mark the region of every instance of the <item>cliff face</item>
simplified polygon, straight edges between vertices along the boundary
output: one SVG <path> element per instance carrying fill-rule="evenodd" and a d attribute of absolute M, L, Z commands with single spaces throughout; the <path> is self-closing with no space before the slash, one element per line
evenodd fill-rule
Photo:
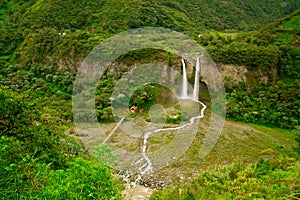
<path fill-rule="evenodd" d="M 271 82 L 275 82 L 278 78 L 278 71 L 276 67 L 275 67 L 271 70 L 267 71 L 260 69 L 249 70 L 246 66 L 243 66 L 231 64 L 226 64 L 218 63 L 217 66 L 222 77 L 224 81 L 224 85 L 228 88 L 232 88 L 240 83 L 245 83 L 245 84 L 250 92 L 252 87 L 254 87 L 258 85 L 267 84 Z"/>
<path fill-rule="evenodd" d="M 223 80 L 225 87 L 230 89 L 237 85 L 244 82 L 250 92 L 254 86 L 265 84 L 276 81 L 278 78 L 278 72 L 276 66 L 274 69 L 267 71 L 260 69 L 249 70 L 246 66 L 233 64 L 229 64 L 217 63 L 216 65 Z M 129 71 L 141 65 L 142 65 L 139 61 L 132 65 L 129 65 L 125 63 L 121 63 L 115 62 L 108 68 L 109 73 L 110 73 L 117 77 L 122 75 L 121 71 Z M 195 64 L 193 63 L 186 62 L 186 66 L 188 79 L 191 84 L 195 83 L 194 82 L 195 72 Z M 168 79 L 169 83 L 174 83 L 176 79 L 176 73 L 171 73 L 164 69 L 162 72 L 162 79 Z M 172 63 L 172 67 L 176 72 L 182 73 L 182 66 L 180 58 L 176 58 Z M 164 65 L 164 66 L 168 66 L 168 62 L 162 60 L 157 62 Z M 207 84 L 207 80 L 202 78 L 200 82 Z M 202 77 L 205 72 L 201 71 Z"/>
<path fill-rule="evenodd" d="M 272 8 L 284 8 L 277 5 L 283 1 L 274 1 L 265 15 L 253 8 L 256 13 L 255 17 L 247 12 L 249 7 L 226 5 L 229 1 L 216 1 L 210 2 L 207 12 L 211 14 L 200 17 L 196 14 L 209 5 L 206 1 L 180 1 L 160 1 L 156 3 L 141 1 L 128 2 L 124 1 L 120 2 L 92 1 L 86 2 L 78 1 L 52 1 L 34 0 L 20 5 L 14 1 L 6 1 L 0 4 L 0 13 L 6 12 L 11 13 L 6 17 L 0 16 L 0 66 L 6 67 L 11 64 L 20 63 L 25 67 L 30 67 L 34 64 L 52 66 L 57 66 L 75 71 L 79 68 L 82 62 L 92 49 L 113 35 L 132 28 L 147 26 L 161 26 L 188 34 L 205 47 L 215 61 L 223 78 L 226 88 L 232 88 L 241 82 L 245 82 L 249 92 L 259 85 L 276 82 L 279 78 L 289 83 L 299 78 L 299 20 L 300 10 L 257 32 L 245 33 L 239 33 L 227 29 L 236 27 L 237 21 L 247 21 L 246 17 L 264 20 L 263 16 L 282 16 L 282 10 Z M 127 71 L 142 63 L 158 62 L 172 67 L 181 73 L 181 58 L 165 53 L 148 51 L 128 55 L 130 62 L 120 59 L 111 64 L 110 71 L 118 77 L 121 71 Z M 187 74 L 191 84 L 194 80 L 194 63 L 187 63 Z M 299 1 L 289 1 L 289 5 L 294 7 L 283 12 L 289 13 L 297 8 Z M 166 70 L 163 74 L 163 79 L 176 80 L 175 74 L 169 74 Z M 243 2 L 249 4 L 263 8 L 264 1 L 256 1 Z M 233 9 L 245 10 L 246 16 L 242 19 Z M 223 32 L 208 31 L 213 29 L 217 30 L 227 30 Z M 220 22 L 215 26 L 208 21 Z M 225 12 L 229 7 L 231 12 Z M 233 17 L 239 17 L 232 22 Z M 201 82 L 208 83 L 203 78 Z M 271 15 L 271 12 L 278 13 L 275 15 Z M 221 20 L 211 20 L 217 18 Z"/>
<path fill-rule="evenodd" d="M 226 64 L 218 63 L 217 66 L 222 77 L 224 81 L 224 83 L 227 87 L 231 88 L 241 82 L 243 82 L 247 83 L 247 73 L 249 73 L 248 68 L 247 70 L 246 66 L 241 66 L 230 64 Z"/>

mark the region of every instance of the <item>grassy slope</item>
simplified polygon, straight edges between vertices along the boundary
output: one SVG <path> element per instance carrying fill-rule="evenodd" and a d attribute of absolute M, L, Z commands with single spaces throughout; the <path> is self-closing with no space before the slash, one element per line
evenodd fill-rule
<path fill-rule="evenodd" d="M 259 198 L 266 199 L 294 199 L 299 198 L 300 185 L 299 172 L 300 172 L 299 163 L 293 156 L 294 149 L 297 145 L 294 139 L 294 133 L 282 129 L 272 128 L 251 124 L 246 124 L 238 122 L 226 121 L 222 134 L 214 148 L 205 159 L 199 159 L 198 154 L 200 145 L 203 138 L 203 132 L 207 126 L 207 119 L 205 118 L 200 127 L 201 127 L 192 145 L 183 156 L 180 160 L 173 163 L 169 166 L 159 171 L 147 179 L 166 180 L 168 186 L 172 186 L 160 191 L 158 191 L 149 198 L 154 200 L 180 199 L 192 200 L 197 199 L 255 199 Z M 155 141 L 162 141 L 164 138 L 160 138 Z"/>
<path fill-rule="evenodd" d="M 299 194 L 300 185 L 299 176 L 300 166 L 294 158 L 284 158 L 272 159 L 267 161 L 261 160 L 256 164 L 245 166 L 238 164 L 231 165 L 227 167 L 207 170 L 199 175 L 192 183 L 187 186 L 179 186 L 167 189 L 168 190 L 156 192 L 150 199 L 155 200 L 159 200 L 176 199 L 180 200 L 211 199 L 285 199 L 299 199 L 300 193 Z"/>
<path fill-rule="evenodd" d="M 275 156 L 288 155 L 296 145 L 293 134 L 289 131 L 261 126 L 227 121 L 221 137 L 218 143 L 205 160 L 199 161 L 195 156 L 195 146 L 188 150 L 186 155 L 179 162 L 172 165 L 165 170 L 164 173 L 178 174 L 173 182 L 180 182 L 184 184 L 189 180 L 185 177 L 195 177 L 194 181 L 190 184 L 183 186 L 183 185 L 171 188 L 153 195 L 151 199 L 249 199 L 254 198 L 279 199 L 286 198 L 288 199 L 299 198 L 300 183 L 299 182 L 299 163 L 285 158 L 272 159 L 261 164 L 255 164 L 243 167 L 238 170 L 234 169 L 238 164 L 231 165 L 238 162 L 256 163 L 260 158 L 269 159 Z M 259 31 L 252 33 L 237 35 L 218 33 L 212 33 L 214 38 L 223 38 L 219 40 L 210 41 L 212 46 L 223 43 L 231 48 L 229 40 L 244 44 L 249 47 L 254 46 L 266 46 L 267 48 L 275 47 L 279 47 L 281 52 L 281 57 L 276 65 L 271 67 L 279 67 L 278 79 L 287 85 L 293 84 L 297 80 L 299 68 L 299 19 L 300 9 L 293 14 Z M 227 174 L 237 173 L 236 177 L 231 177 Z M 197 175 L 202 169 L 208 170 Z M 177 167 L 181 170 L 175 170 L 171 167 Z M 183 175 L 179 172 L 187 172 Z M 195 171 L 191 173 L 193 167 Z M 227 63 L 235 63 L 231 61 Z M 257 69 L 256 65 L 253 69 Z"/>
<path fill-rule="evenodd" d="M 155 184 L 162 181 L 167 186 L 190 182 L 194 178 L 202 171 L 216 167 L 220 167 L 229 165 L 235 162 L 248 163 L 254 163 L 261 159 L 269 159 L 284 154 L 288 154 L 292 153 L 297 145 L 292 132 L 285 130 L 235 122 L 227 121 L 226 122 L 221 135 L 216 145 L 208 155 L 203 159 L 199 159 L 199 151 L 209 123 L 209 118 L 207 115 L 201 122 L 198 132 L 192 144 L 187 150 L 185 154 L 178 160 L 166 167 L 149 176 L 145 175 L 143 179 L 147 185 Z M 116 146 L 131 152 L 139 153 L 139 148 L 140 142 L 138 139 L 132 140 L 130 136 L 118 129 L 110 140 Z M 149 140 L 149 152 L 155 152 L 160 148 L 169 144 L 174 138 L 177 132 L 168 131 L 153 135 Z M 109 134 L 116 124 L 102 124 L 101 126 L 106 134 Z M 88 140 L 84 135 L 89 147 L 96 145 L 93 141 L 97 139 Z M 182 148 L 180 145 L 174 149 Z M 88 131 L 93 133 L 93 129 Z M 84 134 L 88 134 L 86 130 Z"/>

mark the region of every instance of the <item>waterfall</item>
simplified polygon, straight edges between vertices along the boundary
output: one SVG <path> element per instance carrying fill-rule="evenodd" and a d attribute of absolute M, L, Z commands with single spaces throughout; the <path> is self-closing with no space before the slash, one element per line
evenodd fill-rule
<path fill-rule="evenodd" d="M 182 59 L 183 73 L 183 79 L 181 93 L 181 98 L 184 99 L 190 99 L 202 105 L 201 113 L 197 116 L 190 118 L 189 122 L 176 127 L 165 128 L 157 129 L 145 132 L 143 136 L 143 144 L 141 148 L 142 152 L 142 158 L 135 162 L 136 165 L 140 164 L 139 170 L 143 176 L 143 174 L 145 174 L 153 172 L 154 168 L 152 161 L 147 152 L 148 144 L 148 140 L 150 136 L 154 133 L 156 133 L 166 131 L 170 131 L 182 129 L 192 125 L 195 121 L 204 117 L 204 113 L 207 107 L 205 104 L 198 100 L 199 94 L 199 90 L 200 68 L 200 63 L 199 58 L 197 58 L 196 63 L 196 69 L 195 78 L 194 89 L 192 98 L 188 96 L 188 84 L 186 67 L 184 59 Z"/>
<path fill-rule="evenodd" d="M 186 99 L 188 98 L 188 83 L 187 76 L 186 67 L 184 59 L 182 59 L 183 73 L 183 80 L 181 94 L 181 98 Z"/>
<path fill-rule="evenodd" d="M 197 58 L 196 65 L 195 79 L 194 86 L 193 96 L 193 100 L 196 100 L 197 102 L 199 95 L 199 81 L 200 69 L 200 65 L 199 58 Z"/>

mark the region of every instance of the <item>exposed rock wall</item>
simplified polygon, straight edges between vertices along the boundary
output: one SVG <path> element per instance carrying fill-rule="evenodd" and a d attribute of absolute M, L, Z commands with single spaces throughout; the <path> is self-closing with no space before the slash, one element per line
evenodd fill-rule
<path fill-rule="evenodd" d="M 217 63 L 216 65 L 222 78 L 223 78 L 224 84 L 227 88 L 231 88 L 237 85 L 241 82 L 245 83 L 249 90 L 250 89 L 258 85 L 265 84 L 271 82 L 277 81 L 277 68 L 275 67 L 271 70 L 266 71 L 261 69 L 250 70 L 245 66 L 230 64 Z M 124 63 L 113 63 L 108 69 L 109 72 L 116 76 L 120 75 L 120 71 L 128 70 L 129 71 L 134 68 L 142 64 L 136 63 L 133 65 L 127 65 Z M 162 78 L 168 80 L 170 84 L 174 83 L 176 76 L 175 78 L 176 73 L 168 71 L 169 70 L 163 70 L 162 73 Z M 194 67 L 195 63 L 186 63 L 188 80 L 194 81 L 194 74 L 195 70 Z M 181 59 L 179 58 L 172 61 L 171 67 L 178 72 L 182 72 Z M 165 61 L 157 61 L 157 63 L 160 63 L 166 66 L 170 65 Z M 205 78 L 200 81 L 205 82 Z M 202 75 L 206 72 L 202 71 Z"/>
<path fill-rule="evenodd" d="M 241 82 L 243 82 L 247 83 L 247 78 L 248 68 L 247 70 L 246 66 L 241 66 L 229 64 L 224 64 L 218 63 L 217 66 L 222 77 L 224 81 L 225 86 L 231 88 Z"/>

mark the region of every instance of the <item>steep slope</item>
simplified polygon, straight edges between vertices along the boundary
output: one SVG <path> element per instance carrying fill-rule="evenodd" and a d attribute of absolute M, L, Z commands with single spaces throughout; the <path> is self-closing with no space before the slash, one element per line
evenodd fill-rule
<path fill-rule="evenodd" d="M 279 1 L 255 0 L 246 2 L 237 0 L 227 1 L 182 1 L 143 1 L 139 0 L 131 1 L 92 1 L 32 0 L 28 1 L 6 0 L 0 2 L 0 84 L 8 87 L 0 90 L 2 103 L 0 124 L 1 137 L 0 141 L 2 166 L 1 194 L 5 198 L 17 198 L 30 196 L 50 198 L 59 190 L 63 196 L 67 190 L 73 196 L 65 196 L 61 198 L 79 198 L 83 195 L 88 196 L 93 189 L 99 199 L 104 193 L 100 189 L 116 194 L 118 190 L 116 185 L 110 190 L 102 186 L 111 182 L 101 182 L 97 171 L 102 165 L 93 160 L 88 162 L 78 156 L 79 142 L 66 136 L 62 131 L 67 129 L 72 120 L 71 100 L 72 94 L 72 84 L 75 78 L 75 69 L 90 50 L 112 34 L 131 28 L 146 26 L 161 26 L 185 32 L 193 36 L 210 29 L 223 30 L 233 29 L 250 30 L 255 29 L 299 7 L 299 1 Z M 260 32 L 241 34 L 208 33 L 198 40 L 207 47 L 216 61 L 227 64 L 243 65 L 249 71 L 247 82 L 228 88 L 228 117 L 250 123 L 257 123 L 286 128 L 293 128 L 300 124 L 299 103 L 300 98 L 299 66 L 299 11 Z M 193 144 L 182 159 L 153 176 L 145 177 L 145 184 L 150 184 L 164 176 L 168 182 L 178 183 L 189 180 L 188 176 L 196 176 L 200 169 L 230 164 L 234 160 L 250 162 L 292 152 L 295 144 L 292 133 L 288 131 L 232 122 L 227 122 L 224 131 L 217 145 L 204 162 L 197 157 L 204 131 L 199 132 Z M 99 117 L 106 118 L 111 115 L 109 96 L 116 77 L 106 77 L 96 100 Z M 34 102 L 38 108 L 33 112 L 42 112 L 36 120 L 27 116 L 32 110 L 24 110 L 25 116 L 19 115 L 25 104 L 32 105 Z M 24 103 L 16 100 L 10 90 L 29 94 Z M 10 130 L 7 136 L 2 131 L 6 128 L 8 116 L 12 123 L 23 122 Z M 151 144 L 158 145 L 165 136 L 151 138 Z M 138 62 L 143 52 L 137 52 L 131 59 Z M 294 190 L 293 184 L 299 184 L 292 178 L 289 184 L 285 187 Z M 298 173 L 300 168 L 293 168 L 287 177 Z M 246 185 L 244 172 L 241 172 L 241 184 Z M 265 76 L 271 77 L 265 83 L 259 81 Z M 259 179 L 249 175 L 251 183 Z M 228 188 L 235 191 L 243 187 L 238 186 Z M 277 166 L 281 167 L 284 160 L 279 160 Z M 213 191 L 219 190 L 222 184 L 218 184 Z M 111 180 L 110 173 L 106 172 L 107 178 Z M 44 196 L 44 188 L 49 196 Z M 84 182 L 77 185 L 78 179 Z M 171 134 L 165 141 L 172 139 Z M 280 171 L 278 177 L 285 173 Z M 82 171 L 79 175 L 78 166 Z M 118 142 L 119 138 L 112 138 Z"/>
<path fill-rule="evenodd" d="M 225 1 L 213 0 L 215 1 L 199 0 L 188 1 L 170 0 L 165 1 L 159 0 L 154 1 L 132 0 L 133 1 L 117 0 L 107 1 L 101 0 L 79 1 L 71 0 L 73 1 L 52 0 L 48 1 L 42 0 L 21 1 L 7 0 L 0 3 L 0 28 L 1 32 L 0 43 L 0 49 L 1 55 L 11 55 L 20 45 L 23 41 L 30 40 L 38 40 L 36 46 L 44 46 L 38 44 L 46 40 L 38 35 L 45 33 L 51 35 L 56 31 L 55 35 L 61 34 L 66 31 L 74 37 L 79 34 L 87 35 L 89 33 L 94 37 L 98 37 L 105 38 L 109 35 L 133 28 L 148 26 L 158 26 L 168 28 L 187 33 L 191 36 L 196 36 L 200 32 L 213 29 L 218 30 L 251 30 L 256 29 L 264 25 L 297 9 L 300 5 L 299 1 L 295 0 L 284 1 L 278 0 L 270 2 L 266 0 L 238 1 L 237 0 Z M 67 40 L 59 43 L 71 44 L 73 40 Z M 89 51 L 90 47 L 83 47 L 83 51 Z M 43 54 L 45 50 L 41 49 L 42 52 L 35 52 L 35 54 Z M 34 33 L 39 38 L 31 38 Z M 95 46 L 99 41 L 90 45 Z M 34 57 L 33 55 L 27 54 L 28 57 Z M 56 44 L 52 48 L 59 48 Z M 84 40 L 89 39 L 84 36 Z M 56 41 L 54 37 L 50 39 Z"/>
<path fill-rule="evenodd" d="M 217 63 L 222 63 L 222 66 L 227 65 L 228 72 L 222 74 L 225 74 L 224 81 L 227 88 L 227 95 L 228 117 L 251 123 L 256 123 L 285 128 L 294 128 L 299 125 L 300 120 L 299 99 L 299 93 L 300 47 L 299 43 L 300 39 L 299 32 L 300 16 L 300 9 L 291 15 L 280 20 L 270 25 L 259 31 L 255 31 L 250 33 L 235 34 L 217 33 L 209 33 L 205 34 L 199 40 L 207 49 Z M 235 81 L 229 69 L 233 70 L 244 69 L 239 72 L 240 79 Z"/>
<path fill-rule="evenodd" d="M 10 9 L 18 15 L 13 17 L 25 27 L 37 28 L 48 27 L 55 27 L 59 30 L 70 29 L 81 29 L 93 26 L 101 30 L 115 31 L 144 26 L 160 26 L 188 30 L 194 26 L 194 31 L 203 28 L 222 30 L 229 29 L 251 29 L 259 27 L 266 23 L 270 22 L 291 12 L 299 7 L 300 3 L 295 0 L 284 1 L 278 0 L 270 2 L 266 0 L 260 1 L 256 0 L 248 1 L 239 1 L 235 0 L 227 1 L 212 0 L 214 1 L 201 0 L 183 1 L 175 0 L 160 1 L 162 0 L 150 1 L 137 0 L 127 1 L 122 0 L 118 1 L 114 0 L 110 1 L 99 0 L 87 1 L 69 1 L 53 0 L 49 1 L 41 0 L 33 0 L 28 2 L 6 1 L 2 2 L 2 12 L 6 12 L 10 13 Z"/>
<path fill-rule="evenodd" d="M 0 40 L 0 64 L 6 68 L 9 64 L 18 62 L 29 67 L 33 64 L 42 64 L 58 66 L 76 70 L 89 51 L 111 34 L 132 27 L 139 27 L 145 25 L 157 25 L 186 31 L 192 34 L 200 31 L 202 27 L 213 28 L 208 25 L 199 24 L 202 18 L 216 22 L 223 20 L 221 13 L 225 13 L 224 18 L 235 16 L 229 9 L 240 9 L 238 17 L 242 16 L 246 20 L 261 18 L 265 15 L 270 15 L 278 16 L 297 7 L 299 1 L 290 1 L 282 4 L 285 9 L 276 9 L 283 3 L 278 1 L 271 4 L 264 1 L 243 3 L 235 1 L 213 1 L 209 3 L 205 1 L 179 2 L 160 1 L 148 2 L 137 0 L 128 2 L 124 1 L 45 1 L 40 0 L 23 3 L 17 3 L 13 1 L 7 1 L 2 6 L 2 10 L 7 16 L 1 25 L 2 33 Z M 297 106 L 298 101 L 299 71 L 299 10 L 293 14 L 261 31 L 243 34 L 213 34 L 209 32 L 198 39 L 201 44 L 206 47 L 216 62 L 226 64 L 245 65 L 247 81 L 236 88 L 229 88 L 229 117 L 248 122 L 255 122 L 287 128 L 292 128 L 299 124 L 299 110 Z M 136 61 L 143 56 L 142 52 L 135 56 Z M 230 19 L 234 24 L 238 24 L 237 19 Z M 203 13 L 198 11 L 203 8 Z M 232 77 L 227 77 L 226 82 Z"/>

